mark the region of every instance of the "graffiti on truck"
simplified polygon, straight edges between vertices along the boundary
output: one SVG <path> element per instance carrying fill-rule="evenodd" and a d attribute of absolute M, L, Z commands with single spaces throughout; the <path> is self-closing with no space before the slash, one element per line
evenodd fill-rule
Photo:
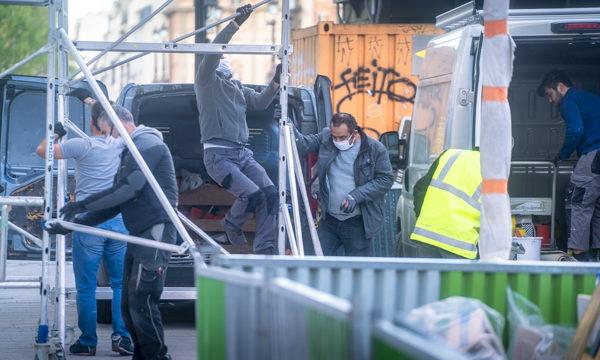
<path fill-rule="evenodd" d="M 416 84 L 408 78 L 403 76 L 391 67 L 386 68 L 379 66 L 377 60 L 373 59 L 370 67 L 361 66 L 354 70 L 349 66 L 339 74 L 340 82 L 334 86 L 334 90 L 342 88 L 346 90 L 346 94 L 337 102 L 336 107 L 337 112 L 341 111 L 341 107 L 344 102 L 350 100 L 356 95 L 365 93 L 372 97 L 376 97 L 376 103 L 379 104 L 384 96 L 389 100 L 395 102 L 403 102 L 414 103 L 414 99 L 416 92 Z"/>

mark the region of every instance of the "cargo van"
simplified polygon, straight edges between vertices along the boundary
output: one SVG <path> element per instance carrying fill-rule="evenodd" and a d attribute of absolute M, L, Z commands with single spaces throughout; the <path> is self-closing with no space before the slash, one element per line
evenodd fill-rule
<path fill-rule="evenodd" d="M 511 110 L 513 143 L 512 158 L 513 163 L 509 184 L 513 214 L 529 216 L 535 225 L 553 231 L 547 245 L 551 248 L 565 249 L 567 238 L 567 217 L 565 213 L 565 193 L 576 158 L 560 163 L 556 170 L 551 162 L 563 144 L 564 126 L 557 107 L 548 103 L 547 99 L 537 96 L 536 89 L 545 73 L 553 69 L 562 69 L 573 79 L 575 86 L 600 94 L 600 7 L 590 8 L 532 9 L 509 10 L 509 31 L 516 45 L 513 66 L 513 75 L 508 97 Z M 412 256 L 415 250 L 408 241 L 416 223 L 413 202 L 413 187 L 443 150 L 450 148 L 471 149 L 479 144 L 481 98 L 480 55 L 483 36 L 482 11 L 469 3 L 437 17 L 437 25 L 447 31 L 429 42 L 422 62 L 412 118 L 402 123 L 399 132 L 400 143 L 399 150 L 400 167 L 404 170 L 404 186 L 397 205 L 398 237 L 402 256 Z"/>

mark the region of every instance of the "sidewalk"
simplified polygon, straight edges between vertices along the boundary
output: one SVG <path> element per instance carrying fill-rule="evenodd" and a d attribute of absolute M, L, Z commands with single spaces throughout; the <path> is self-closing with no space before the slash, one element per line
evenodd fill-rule
<path fill-rule="evenodd" d="M 32 359 L 34 355 L 33 350 L 33 343 L 39 319 L 39 289 L 0 289 L 0 348 L 2 353 L 0 358 L 7 359 Z M 180 306 L 169 308 L 164 317 L 166 342 L 170 353 L 174 359 L 194 359 L 196 355 L 196 337 L 193 319 L 193 308 L 187 303 L 186 306 Z M 98 360 L 111 359 L 127 359 L 131 357 L 121 357 L 111 351 L 110 337 L 112 330 L 110 324 L 98 324 L 97 329 L 99 341 L 97 349 L 97 355 L 93 358 Z M 18 261 L 8 261 L 7 274 L 20 276 L 39 275 L 41 267 L 39 262 L 31 261 Z M 66 310 L 67 316 L 67 325 L 75 328 L 75 339 L 80 335 L 79 331 L 76 326 L 77 322 L 76 309 L 74 301 L 68 301 Z M 67 264 L 67 287 L 74 287 L 71 263 Z M 50 324 L 53 324 L 54 306 L 50 306 L 49 312 Z M 68 358 L 77 358 L 69 355 L 67 350 Z M 51 270 L 51 275 L 55 272 Z"/>

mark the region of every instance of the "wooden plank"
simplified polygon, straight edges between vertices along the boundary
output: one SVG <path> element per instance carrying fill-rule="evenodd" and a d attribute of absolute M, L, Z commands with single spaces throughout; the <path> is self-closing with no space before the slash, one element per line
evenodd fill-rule
<path fill-rule="evenodd" d="M 179 205 L 188 206 L 230 206 L 235 202 L 235 197 L 223 188 L 213 184 L 206 184 L 195 190 L 182 192 L 179 196 Z"/>

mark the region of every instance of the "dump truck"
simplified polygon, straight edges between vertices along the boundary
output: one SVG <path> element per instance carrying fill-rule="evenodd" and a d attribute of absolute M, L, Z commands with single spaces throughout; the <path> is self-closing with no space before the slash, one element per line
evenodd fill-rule
<path fill-rule="evenodd" d="M 551 229 L 547 248 L 566 249 L 568 216 L 565 211 L 565 193 L 576 157 L 555 167 L 552 161 L 561 147 L 565 130 L 557 106 L 549 104 L 547 99 L 537 96 L 536 89 L 545 73 L 553 69 L 562 69 L 571 76 L 576 86 L 596 93 L 600 92 L 600 48 L 597 44 L 600 39 L 600 7 L 589 8 L 531 9 L 510 10 L 508 21 L 509 31 L 516 45 L 514 56 L 512 81 L 508 93 L 512 119 L 512 168 L 509 185 L 513 215 L 529 216 L 535 225 L 542 225 Z M 446 29 L 445 33 L 432 39 L 427 46 L 420 70 L 412 119 L 404 122 L 399 130 L 399 164 L 404 173 L 404 185 L 397 206 L 398 235 L 402 255 L 410 256 L 415 253 L 409 239 L 416 223 L 413 201 L 413 189 L 416 182 L 425 175 L 432 163 L 444 150 L 449 148 L 470 149 L 479 145 L 481 94 L 480 59 L 483 30 L 481 12 L 472 2 L 436 18 L 437 26 Z"/>

